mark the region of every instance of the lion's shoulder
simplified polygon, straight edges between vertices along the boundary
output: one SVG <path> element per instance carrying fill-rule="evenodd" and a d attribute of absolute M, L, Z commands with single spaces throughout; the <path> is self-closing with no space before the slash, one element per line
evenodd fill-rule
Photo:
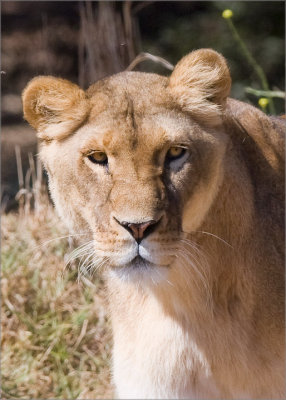
<path fill-rule="evenodd" d="M 278 174 L 284 171 L 285 152 L 284 148 L 285 142 L 285 135 L 286 123 L 285 119 L 267 115 L 252 105 L 233 99 L 228 99 L 228 103 L 226 113 L 226 124 L 231 134 L 235 130 L 236 139 L 243 139 L 245 144 L 244 147 L 247 150 L 251 150 L 254 146 L 261 153 L 261 157 L 265 159 L 277 172 Z"/>
<path fill-rule="evenodd" d="M 261 227 L 271 233 L 271 237 L 276 243 L 280 243 L 284 246 L 283 242 L 285 203 L 285 119 L 277 117 L 271 117 L 251 105 L 235 100 L 229 98 L 227 107 L 225 123 L 227 132 L 231 137 L 233 145 L 233 150 L 240 161 L 247 169 L 250 179 L 255 201 L 254 200 L 255 210 Z"/>

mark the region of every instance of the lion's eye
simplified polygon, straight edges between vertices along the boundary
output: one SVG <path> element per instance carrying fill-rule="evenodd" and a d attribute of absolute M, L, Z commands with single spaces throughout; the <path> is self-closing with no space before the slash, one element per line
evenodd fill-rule
<path fill-rule="evenodd" d="M 186 149 L 182 147 L 177 146 L 173 146 L 172 148 L 171 146 L 166 155 L 167 160 L 170 161 L 180 158 L 186 153 Z"/>
<path fill-rule="evenodd" d="M 108 161 L 108 159 L 106 153 L 100 151 L 96 151 L 88 155 L 88 158 L 91 162 L 99 164 L 106 165 Z"/>

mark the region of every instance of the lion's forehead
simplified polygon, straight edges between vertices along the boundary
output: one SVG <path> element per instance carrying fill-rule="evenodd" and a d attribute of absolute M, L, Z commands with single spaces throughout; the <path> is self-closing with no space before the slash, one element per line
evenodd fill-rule
<path fill-rule="evenodd" d="M 94 85 L 89 91 L 89 95 L 91 103 L 91 108 L 85 131 L 85 137 L 87 137 L 86 132 L 90 131 L 88 137 L 93 137 L 95 141 L 99 140 L 103 146 L 115 152 L 122 148 L 127 146 L 133 151 L 138 146 L 147 146 L 154 149 L 165 143 L 190 139 L 192 133 L 196 134 L 200 131 L 196 122 L 191 119 L 190 115 L 175 107 L 167 87 L 167 79 L 154 74 L 125 73 L 116 75 Z"/>
<path fill-rule="evenodd" d="M 120 110 L 115 110 L 111 107 L 98 114 L 96 118 L 89 120 L 87 124 L 80 130 L 81 139 L 81 143 L 85 146 L 92 148 L 98 146 L 116 155 L 123 149 L 125 149 L 135 154 L 138 148 L 144 149 L 153 153 L 165 146 L 183 143 L 190 142 L 201 135 L 202 131 L 195 122 L 192 121 L 188 115 L 163 108 L 157 108 L 156 112 L 151 108 L 145 112 L 137 111 L 130 104 Z"/>
<path fill-rule="evenodd" d="M 125 109 L 132 101 L 134 109 L 143 111 L 157 105 L 166 105 L 172 101 L 168 88 L 167 89 L 168 79 L 158 75 L 132 72 L 125 72 L 110 77 L 93 85 L 89 88 L 87 93 L 91 103 L 95 105 L 94 113 L 100 108 L 101 110 L 110 106 L 115 110 L 119 111 Z"/>

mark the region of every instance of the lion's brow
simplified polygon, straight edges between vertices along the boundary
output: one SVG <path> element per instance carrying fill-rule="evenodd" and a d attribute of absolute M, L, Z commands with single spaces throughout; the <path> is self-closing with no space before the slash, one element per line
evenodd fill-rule
<path fill-rule="evenodd" d="M 127 106 L 126 111 L 126 120 L 129 122 L 131 130 L 131 134 L 130 138 L 131 144 L 132 149 L 133 149 L 137 146 L 138 140 L 137 136 L 138 128 L 135 117 L 134 104 L 133 100 L 127 91 L 126 93 Z"/>

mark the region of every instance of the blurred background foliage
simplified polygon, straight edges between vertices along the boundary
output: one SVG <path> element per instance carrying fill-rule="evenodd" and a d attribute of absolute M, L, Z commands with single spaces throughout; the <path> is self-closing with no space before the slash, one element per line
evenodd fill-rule
<path fill-rule="evenodd" d="M 2 80 L 2 191 L 1 195 L 4 208 L 12 202 L 15 194 L 19 189 L 15 155 L 15 146 L 19 144 L 22 156 L 21 162 L 24 176 L 29 168 L 28 153 L 35 154 L 37 150 L 35 134 L 24 122 L 22 115 L 21 92 L 29 80 L 38 75 L 54 75 L 69 79 L 85 88 L 98 79 L 110 74 L 124 70 L 140 52 L 147 52 L 162 57 L 174 65 L 183 56 L 194 49 L 210 47 L 222 53 L 228 61 L 231 71 L 233 82 L 231 96 L 258 106 L 258 98 L 252 94 L 246 93 L 245 88 L 262 89 L 260 82 L 232 35 L 226 20 L 222 18 L 222 11 L 227 8 L 233 11 L 232 20 L 246 45 L 266 74 L 270 89 L 284 91 L 284 11 L 285 5 L 283 1 L 112 1 L 9 1 L 1 1 L 2 9 L 2 36 L 1 40 L 2 54 L 1 76 Z M 160 64 L 146 60 L 136 65 L 135 69 L 167 75 L 171 72 Z M 280 114 L 284 112 L 284 99 L 274 98 L 276 112 Z"/>
<path fill-rule="evenodd" d="M 174 64 L 184 55 L 194 49 L 204 47 L 210 47 L 222 53 L 228 59 L 233 79 L 232 96 L 245 101 L 253 101 L 257 103 L 256 99 L 245 93 L 244 89 L 247 85 L 258 89 L 260 85 L 251 66 L 247 62 L 234 40 L 226 23 L 221 14 L 226 7 L 234 12 L 233 20 L 243 39 L 256 60 L 262 67 L 270 83 L 270 88 L 284 90 L 284 1 L 160 1 L 110 2 L 44 1 L 2 1 L 2 70 L 6 71 L 2 78 L 3 112 L 2 117 L 4 123 L 21 116 L 21 104 L 18 96 L 29 79 L 38 74 L 50 74 L 59 75 L 79 83 L 86 87 L 95 80 L 105 75 L 123 70 L 141 50 L 162 57 Z M 135 68 L 169 75 L 169 71 L 149 61 L 146 61 Z M 91 52 L 91 47 L 93 52 L 93 74 L 84 69 L 84 53 Z M 279 113 L 284 111 L 284 102 L 278 99 L 275 105 Z"/>

